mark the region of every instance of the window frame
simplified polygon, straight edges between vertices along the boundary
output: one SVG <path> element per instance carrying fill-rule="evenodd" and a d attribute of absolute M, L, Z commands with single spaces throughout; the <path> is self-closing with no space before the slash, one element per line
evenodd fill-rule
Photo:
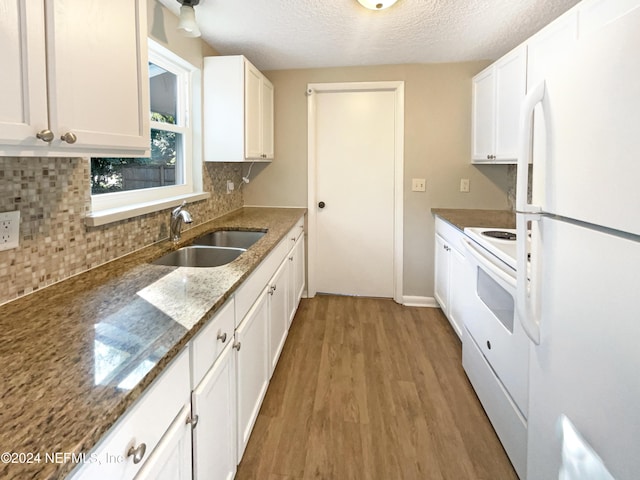
<path fill-rule="evenodd" d="M 152 39 L 148 37 L 148 61 L 176 75 L 176 111 L 177 121 L 175 125 L 161 122 L 149 121 L 149 128 L 175 132 L 182 134 L 182 166 L 180 174 L 176 164 L 176 182 L 181 178 L 185 181 L 181 184 L 91 195 L 91 212 L 88 223 L 92 225 L 98 225 L 162 209 L 194 196 L 193 200 L 203 198 L 202 186 L 201 109 L 201 70 Z"/>

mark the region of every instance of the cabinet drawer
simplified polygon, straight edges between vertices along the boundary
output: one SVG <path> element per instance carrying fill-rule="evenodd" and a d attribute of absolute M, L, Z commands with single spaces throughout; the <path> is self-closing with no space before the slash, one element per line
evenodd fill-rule
<path fill-rule="evenodd" d="M 527 427 L 526 422 L 497 377 L 495 375 L 466 328 L 463 328 L 463 367 L 509 458 L 520 478 L 526 478 Z"/>
<path fill-rule="evenodd" d="M 449 246 L 455 249 L 463 255 L 465 251 L 462 241 L 465 236 L 464 233 L 439 217 L 436 217 L 435 228 L 436 226 L 436 233 L 442 237 Z"/>
<path fill-rule="evenodd" d="M 235 310 L 234 298 L 231 298 L 209 321 L 207 325 L 200 331 L 193 341 L 191 348 L 192 381 L 191 386 L 195 389 L 220 354 L 228 343 L 233 341 Z"/>
<path fill-rule="evenodd" d="M 288 235 L 288 239 L 289 238 L 291 242 L 291 246 L 293 246 L 298 239 L 304 234 L 304 216 L 300 218 L 300 219 L 296 224 L 291 230 Z"/>
<path fill-rule="evenodd" d="M 70 478 L 76 480 L 98 480 L 102 479 L 117 480 L 132 479 L 142 467 L 185 404 L 189 401 L 190 394 L 189 375 L 189 351 L 187 347 L 179 355 L 153 383 L 137 402 L 118 421 L 92 451 L 101 462 L 86 464 L 71 474 Z M 146 445 L 145 452 L 141 462 L 134 464 L 132 456 L 127 455 L 131 447 L 136 448 L 142 444 Z"/>

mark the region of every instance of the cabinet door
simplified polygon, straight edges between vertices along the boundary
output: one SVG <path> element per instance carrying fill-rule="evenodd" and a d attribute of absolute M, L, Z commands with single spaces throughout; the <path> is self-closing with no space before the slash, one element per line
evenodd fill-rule
<path fill-rule="evenodd" d="M 506 160 L 513 161 L 517 160 L 520 107 L 526 93 L 526 46 L 522 46 L 507 55 L 495 63 L 495 152 L 496 160 Z"/>
<path fill-rule="evenodd" d="M 190 406 L 186 405 L 175 420 L 153 453 L 146 462 L 136 477 L 136 480 L 192 480 L 192 463 L 191 459 L 192 449 L 191 425 L 188 421 L 190 414 Z"/>
<path fill-rule="evenodd" d="M 262 153 L 266 159 L 274 159 L 274 88 L 270 81 L 263 77 L 262 78 L 262 124 L 261 128 L 262 132 Z"/>
<path fill-rule="evenodd" d="M 469 281 L 470 276 L 472 275 L 462 253 L 452 247 L 449 253 L 449 271 L 450 275 L 449 282 L 449 319 L 458 336 L 462 339 L 462 333 L 464 313 L 466 308 L 466 296 L 470 291 L 473 288 Z"/>
<path fill-rule="evenodd" d="M 268 385 L 269 377 L 268 338 L 268 321 L 269 317 L 267 288 L 265 289 L 245 317 L 236 331 L 237 365 L 237 377 L 238 453 L 238 463 L 240 462 L 257 416 Z"/>
<path fill-rule="evenodd" d="M 301 298 L 304 291 L 305 281 L 304 235 L 301 235 L 297 240 L 289 256 L 289 285 L 288 289 L 289 293 L 289 326 L 290 326 L 297 310 Z"/>
<path fill-rule="evenodd" d="M 230 342 L 192 395 L 192 408 L 194 416 L 197 415 L 198 422 L 193 432 L 193 454 L 194 480 L 232 480 L 235 475 L 237 462 L 236 447 L 236 374 L 235 353 Z"/>
<path fill-rule="evenodd" d="M 124 149 L 138 149 L 143 153 L 150 145 L 149 117 L 146 0 L 112 0 L 108 2 L 88 2 L 84 0 L 52 0 L 46 2 L 48 83 L 50 128 L 56 135 L 50 146 L 85 151 L 87 147 L 100 148 L 115 152 Z M 74 134 L 77 140 L 72 144 L 63 141 L 60 137 L 68 133 Z"/>
<path fill-rule="evenodd" d="M 19 0 L 0 0 L 0 28 L 2 43 L 0 50 L 0 118 L 0 145 L 46 146 L 45 142 L 36 138 L 36 133 L 48 128 L 46 88 L 46 70 L 44 12 L 43 3 Z"/>
<path fill-rule="evenodd" d="M 269 363 L 270 367 L 269 374 L 269 378 L 273 374 L 287 335 L 289 319 L 288 302 L 288 260 L 285 260 L 277 270 L 268 287 L 269 299 Z"/>
<path fill-rule="evenodd" d="M 245 158 L 260 159 L 262 154 L 261 131 L 261 105 L 262 83 L 262 74 L 251 64 L 245 61 Z"/>
<path fill-rule="evenodd" d="M 490 160 L 489 156 L 494 154 L 494 132 L 495 110 L 495 78 L 493 68 L 488 68 L 473 78 L 472 95 L 472 160 L 485 161 Z"/>
<path fill-rule="evenodd" d="M 449 282 L 449 248 L 442 237 L 436 234 L 435 257 L 435 276 L 434 295 L 441 308 L 445 314 L 448 314 Z"/>

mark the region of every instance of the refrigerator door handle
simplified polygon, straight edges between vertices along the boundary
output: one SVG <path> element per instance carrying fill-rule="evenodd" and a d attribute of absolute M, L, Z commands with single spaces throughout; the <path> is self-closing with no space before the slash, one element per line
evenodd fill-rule
<path fill-rule="evenodd" d="M 534 344 L 540 345 L 540 318 L 538 308 L 537 296 L 540 289 L 539 281 L 540 277 L 537 266 L 537 252 L 534 251 L 530 258 L 528 235 L 529 235 L 528 226 L 529 222 L 539 222 L 542 215 L 528 213 L 524 214 L 518 213 L 516 223 L 518 244 L 517 245 L 517 277 L 516 300 L 516 309 L 522 326 L 525 332 Z"/>
<path fill-rule="evenodd" d="M 524 98 L 521 108 L 519 128 L 519 153 L 517 161 L 516 211 L 524 213 L 537 213 L 542 211 L 541 207 L 528 203 L 529 163 L 532 157 L 533 133 L 533 116 L 535 107 L 543 100 L 545 93 L 545 83 L 544 79 L 540 84 L 536 85 Z"/>

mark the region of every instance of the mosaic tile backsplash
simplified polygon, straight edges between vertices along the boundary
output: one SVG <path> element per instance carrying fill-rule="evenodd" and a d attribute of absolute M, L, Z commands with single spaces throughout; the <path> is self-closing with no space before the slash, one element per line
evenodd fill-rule
<path fill-rule="evenodd" d="M 509 207 L 512 211 L 516 211 L 516 200 L 517 178 L 517 165 L 508 165 L 507 168 L 508 168 L 507 172 L 509 181 L 509 187 L 507 193 L 507 199 Z M 532 178 L 533 172 L 532 165 L 530 165 L 529 168 L 528 198 L 528 202 L 532 201 L 531 193 L 532 191 Z"/>
<path fill-rule="evenodd" d="M 20 244 L 18 248 L 0 252 L 0 304 L 14 299 L 169 237 L 169 209 L 98 227 L 85 227 L 84 218 L 90 209 L 89 160 L 79 158 L 22 158 L 0 157 L 0 212 L 20 210 Z M 194 220 L 192 227 L 243 206 L 242 190 L 237 188 L 232 194 L 226 194 L 226 180 L 232 180 L 238 187 L 242 176 L 242 164 L 207 163 L 204 168 L 203 183 L 204 190 L 213 193 L 209 199 L 189 204 L 188 209 Z"/>

